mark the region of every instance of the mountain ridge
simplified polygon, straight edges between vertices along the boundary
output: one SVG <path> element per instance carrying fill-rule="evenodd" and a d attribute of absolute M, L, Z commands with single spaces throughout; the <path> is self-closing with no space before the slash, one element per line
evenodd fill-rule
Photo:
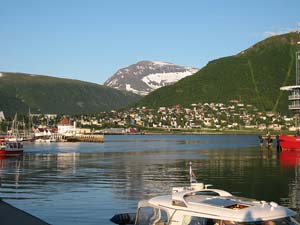
<path fill-rule="evenodd" d="M 295 55 L 296 45 L 300 40 L 300 32 L 292 32 L 290 33 L 271 37 L 259 42 L 235 55 L 225 57 L 208 62 L 203 68 L 193 75 L 185 78 L 172 85 L 158 89 L 151 93 L 140 101 L 139 105 L 150 106 L 148 107 L 170 106 L 178 104 L 183 105 L 188 105 L 199 102 L 221 102 L 226 103 L 233 99 L 241 100 L 246 103 L 255 105 L 260 110 L 266 111 L 287 112 L 288 107 L 287 92 L 279 91 L 279 87 L 294 83 L 295 65 Z"/>
<path fill-rule="evenodd" d="M 0 101 L 0 111 L 4 111 L 5 114 L 14 114 L 15 112 L 24 113 L 28 112 L 29 107 L 33 113 L 45 113 L 68 114 L 78 114 L 112 110 L 125 107 L 129 104 L 135 103 L 140 97 L 133 94 L 120 91 L 101 85 L 84 81 L 40 75 L 22 73 L 0 72 L 0 94 L 2 97 Z"/>

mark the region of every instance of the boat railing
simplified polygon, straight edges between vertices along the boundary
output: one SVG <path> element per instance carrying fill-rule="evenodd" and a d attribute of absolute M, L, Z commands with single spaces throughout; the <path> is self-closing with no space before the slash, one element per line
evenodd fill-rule
<path fill-rule="evenodd" d="M 292 94 L 294 95 L 290 95 L 288 98 L 288 100 L 300 100 L 300 94 Z"/>
<path fill-rule="evenodd" d="M 300 110 L 300 104 L 296 104 L 292 105 L 289 105 L 289 109 L 292 110 Z"/>

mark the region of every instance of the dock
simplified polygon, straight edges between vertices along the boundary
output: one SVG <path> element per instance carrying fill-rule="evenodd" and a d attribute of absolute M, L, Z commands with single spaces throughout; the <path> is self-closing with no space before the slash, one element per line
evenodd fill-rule
<path fill-rule="evenodd" d="M 64 138 L 69 142 L 100 142 L 100 143 L 104 142 L 104 135 L 100 134 L 80 134 L 82 135 L 68 136 Z"/>
<path fill-rule="evenodd" d="M 50 225 L 50 224 L 30 214 L 11 205 L 1 200 L 0 201 L 0 224 L 3 225 L 21 225 L 19 224 L 26 225 Z"/>

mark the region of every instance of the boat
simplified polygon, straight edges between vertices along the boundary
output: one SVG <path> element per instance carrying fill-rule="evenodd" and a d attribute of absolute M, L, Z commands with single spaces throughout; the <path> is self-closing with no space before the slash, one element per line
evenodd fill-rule
<path fill-rule="evenodd" d="M 22 155 L 24 150 L 23 149 L 23 142 L 21 141 L 15 140 L 8 140 L 2 139 L 4 140 L 0 140 L 0 156 L 18 156 Z"/>
<path fill-rule="evenodd" d="M 18 127 L 17 122 L 17 113 L 14 118 L 10 134 L 4 138 L 0 139 L 0 156 L 4 157 L 7 156 L 19 156 L 23 154 L 23 139 L 19 137 Z"/>
<path fill-rule="evenodd" d="M 279 143 L 281 151 L 292 151 L 299 150 L 300 152 L 300 136 L 298 135 L 293 136 L 291 135 L 280 135 L 279 138 Z"/>
<path fill-rule="evenodd" d="M 289 110 L 291 110 L 295 115 L 295 126 L 296 134 L 294 135 L 280 135 L 279 138 L 279 142 L 280 150 L 283 151 L 300 151 L 300 135 L 299 131 L 300 127 L 300 51 L 299 49 L 296 53 L 295 57 L 296 61 L 296 84 L 292 86 L 285 86 L 280 88 L 280 90 L 290 91 L 293 94 L 289 95 L 288 99 L 291 103 L 289 106 Z M 297 43 L 300 44 L 300 42 Z"/>
<path fill-rule="evenodd" d="M 297 214 L 295 212 L 274 202 L 259 201 L 235 196 L 226 191 L 217 189 L 209 188 L 212 186 L 202 183 L 198 183 L 192 171 L 191 162 L 190 164 L 190 185 L 186 187 L 174 187 L 171 194 L 152 198 L 148 200 L 143 200 L 138 203 L 138 208 L 136 213 L 127 213 L 114 215 L 111 219 L 113 223 L 125 225 L 127 224 L 144 225 L 220 225 L 300 225 L 293 217 Z"/>

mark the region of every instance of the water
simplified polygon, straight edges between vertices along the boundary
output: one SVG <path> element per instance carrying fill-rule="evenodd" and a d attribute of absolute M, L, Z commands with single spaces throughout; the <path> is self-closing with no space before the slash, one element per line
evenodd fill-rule
<path fill-rule="evenodd" d="M 281 158 L 275 151 L 261 150 L 258 146 L 258 137 L 254 135 L 143 135 L 139 136 L 105 136 L 105 143 L 66 143 L 42 144 L 26 143 L 25 148 L 26 152 L 22 158 L 0 159 L 0 172 L 1 180 L 0 197 L 11 204 L 41 218 L 51 224 L 68 225 L 84 224 L 91 225 L 96 224 L 111 225 L 109 219 L 116 213 L 135 212 L 138 200 L 152 197 L 157 195 L 170 193 L 171 187 L 176 186 L 186 185 L 188 181 L 188 162 L 192 160 L 195 173 L 198 179 L 208 184 L 213 184 L 215 188 L 224 189 L 237 195 L 269 201 L 274 201 L 299 211 L 300 205 L 300 170 L 294 161 L 289 162 Z"/>

